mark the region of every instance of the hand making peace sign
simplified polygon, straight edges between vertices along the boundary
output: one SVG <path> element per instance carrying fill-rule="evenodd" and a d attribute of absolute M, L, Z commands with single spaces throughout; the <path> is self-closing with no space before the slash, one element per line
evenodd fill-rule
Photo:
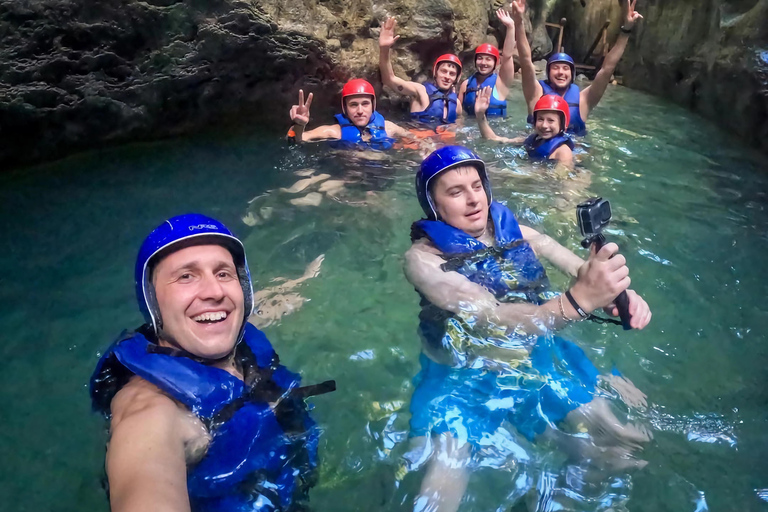
<path fill-rule="evenodd" d="M 305 104 L 304 99 L 304 91 L 300 89 L 299 94 L 298 105 L 294 105 L 291 107 L 290 114 L 291 119 L 294 123 L 305 127 L 308 124 L 310 116 L 310 110 L 309 110 L 313 97 L 313 93 L 309 93 Z"/>

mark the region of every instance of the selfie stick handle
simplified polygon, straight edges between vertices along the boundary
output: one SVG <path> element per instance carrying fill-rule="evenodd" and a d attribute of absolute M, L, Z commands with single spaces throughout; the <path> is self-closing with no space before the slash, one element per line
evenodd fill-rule
<path fill-rule="evenodd" d="M 624 331 L 633 329 L 630 325 L 631 316 L 629 312 L 629 300 L 626 291 L 622 291 L 616 298 L 614 302 L 618 310 Z M 597 253 L 606 243 L 606 239 L 602 234 L 598 234 L 593 240 Z"/>

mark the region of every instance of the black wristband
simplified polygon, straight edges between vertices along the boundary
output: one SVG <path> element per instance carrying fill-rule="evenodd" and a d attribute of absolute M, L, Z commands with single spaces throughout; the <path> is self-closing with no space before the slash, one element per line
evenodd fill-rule
<path fill-rule="evenodd" d="M 620 28 L 621 32 L 626 34 L 630 34 L 632 32 L 632 28 L 627 28 L 622 25 Z"/>
<path fill-rule="evenodd" d="M 582 319 L 588 318 L 589 316 L 578 304 L 573 297 L 570 290 L 566 290 L 565 295 L 569 302 L 572 306 L 577 312 Z"/>

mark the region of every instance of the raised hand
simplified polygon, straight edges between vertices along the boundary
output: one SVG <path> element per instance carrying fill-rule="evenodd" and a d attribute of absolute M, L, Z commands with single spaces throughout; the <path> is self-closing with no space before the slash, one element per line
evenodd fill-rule
<path fill-rule="evenodd" d="M 635 7 L 637 0 L 632 0 L 630 4 L 630 0 L 621 0 L 622 10 L 623 27 L 627 29 L 632 29 L 635 24 L 638 20 L 644 18 L 641 14 L 635 11 Z"/>
<path fill-rule="evenodd" d="M 478 91 L 476 96 L 475 105 L 475 114 L 479 117 L 485 114 L 490 105 L 492 90 L 491 86 L 487 86 Z"/>
<path fill-rule="evenodd" d="M 508 12 L 503 8 L 499 8 L 496 12 L 497 17 L 501 22 L 504 25 L 509 29 L 514 29 L 514 21 Z"/>
<path fill-rule="evenodd" d="M 399 38 L 401 36 L 395 36 L 395 31 L 397 24 L 396 19 L 392 17 L 388 17 L 385 21 L 381 29 L 379 39 L 379 46 L 382 47 L 391 48 Z"/>
<path fill-rule="evenodd" d="M 308 124 L 310 116 L 310 107 L 313 97 L 313 93 L 309 93 L 305 104 L 303 90 L 299 90 L 299 94 L 298 105 L 294 105 L 291 107 L 290 114 L 291 119 L 296 125 L 305 126 Z"/>
<path fill-rule="evenodd" d="M 525 0 L 514 0 L 510 3 L 511 11 L 511 15 L 515 23 L 523 24 L 523 17 L 526 7 Z"/>

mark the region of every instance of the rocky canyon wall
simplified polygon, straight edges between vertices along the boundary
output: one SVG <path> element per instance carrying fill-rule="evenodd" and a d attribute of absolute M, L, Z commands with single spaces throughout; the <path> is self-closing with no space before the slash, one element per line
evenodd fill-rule
<path fill-rule="evenodd" d="M 435 56 L 452 50 L 471 66 L 473 48 L 484 41 L 498 44 L 505 33 L 493 15 L 501 0 L 282 0 L 0 0 L 0 141 L 0 168 L 54 158 L 102 145 L 172 136 L 229 122 L 281 120 L 274 125 L 281 131 L 288 126 L 287 111 L 299 87 L 315 91 L 318 120 L 323 107 L 336 106 L 341 83 L 354 75 L 371 79 L 379 90 L 377 37 L 380 25 L 388 15 L 396 16 L 400 24 L 394 64 L 396 73 L 417 80 L 426 79 Z M 626 84 L 671 98 L 741 134 L 747 141 L 768 151 L 768 88 L 765 69 L 768 65 L 768 0 L 642 0 L 636 8 L 646 17 L 633 34 L 620 68 Z M 613 19 L 611 38 L 618 28 L 619 8 L 614 0 L 577 0 L 529 0 L 532 23 L 529 32 L 535 54 L 544 55 L 552 49 L 543 22 L 568 17 L 565 47 L 578 55 L 586 49 L 606 18 Z"/>

